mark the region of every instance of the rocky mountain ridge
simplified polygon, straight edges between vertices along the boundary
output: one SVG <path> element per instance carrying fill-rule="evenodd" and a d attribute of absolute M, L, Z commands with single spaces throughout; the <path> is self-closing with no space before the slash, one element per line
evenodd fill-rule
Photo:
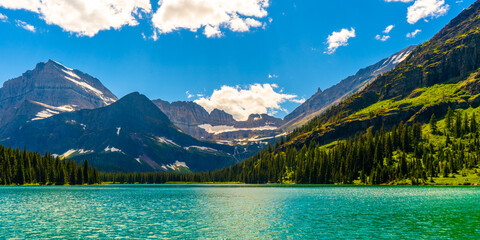
<path fill-rule="evenodd" d="M 409 56 L 416 46 L 410 46 L 375 64 L 359 70 L 356 74 L 345 79 L 333 86 L 323 91 L 319 89 L 317 92 L 304 103 L 298 107 L 284 118 L 286 123 L 282 128 L 287 129 L 291 129 L 299 127 L 308 122 L 308 121 L 321 114 L 331 107 L 338 104 L 347 97 L 363 89 L 367 85 L 373 81 L 379 76 L 391 70 Z"/>
<path fill-rule="evenodd" d="M 236 121 L 233 116 L 221 110 L 215 109 L 209 113 L 201 106 L 193 102 L 174 102 L 170 103 L 159 99 L 153 101 L 169 118 L 173 123 L 183 131 L 199 139 L 205 139 L 215 141 L 233 141 L 241 139 L 247 139 L 259 136 L 271 136 L 279 133 L 278 128 L 285 122 L 281 119 L 264 114 L 253 114 L 249 116 L 248 120 L 244 121 Z"/>
<path fill-rule="evenodd" d="M 82 109 L 90 109 L 97 108 L 109 105 L 117 100 L 116 96 L 112 93 L 97 79 L 80 71 L 66 67 L 59 63 L 49 60 L 48 62 L 36 64 L 35 69 L 27 71 L 19 77 L 6 81 L 0 89 L 0 127 L 5 125 L 15 118 L 18 110 L 23 105 L 25 101 L 32 101 L 49 106 L 39 111 L 49 111 L 48 109 L 68 106 L 67 108 L 75 110 Z M 60 111 L 50 111 L 51 114 Z"/>

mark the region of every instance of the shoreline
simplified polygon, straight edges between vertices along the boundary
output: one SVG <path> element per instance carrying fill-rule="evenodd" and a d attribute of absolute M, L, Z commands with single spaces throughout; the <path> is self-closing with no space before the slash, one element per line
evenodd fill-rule
<path fill-rule="evenodd" d="M 127 186 L 131 185 L 138 186 L 170 186 L 181 185 L 190 186 L 194 185 L 207 186 L 218 186 L 241 187 L 480 187 L 480 184 L 475 183 L 473 184 L 421 184 L 414 185 L 410 184 L 381 184 L 377 185 L 363 184 L 294 184 L 290 183 L 286 184 L 274 183 L 252 184 L 234 182 L 232 183 L 228 182 L 222 183 L 224 182 L 215 183 L 217 182 L 177 182 L 155 183 L 116 183 L 109 182 L 105 183 L 88 185 L 68 185 L 70 184 L 60 185 L 51 184 L 47 185 L 34 184 L 16 185 L 0 185 L 0 187 L 47 187 L 70 186 L 74 187 L 76 186 L 80 187 L 91 186 Z"/>

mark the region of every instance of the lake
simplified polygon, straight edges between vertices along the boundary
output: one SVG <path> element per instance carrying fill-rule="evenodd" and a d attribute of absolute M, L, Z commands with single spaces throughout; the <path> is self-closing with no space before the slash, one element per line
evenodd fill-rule
<path fill-rule="evenodd" d="M 4 187 L 0 187 L 0 238 L 119 238 L 190 239 L 194 238 L 227 239 L 378 239 L 446 239 L 455 238 L 468 239 L 480 237 L 480 188 L 470 187 L 372 187 L 328 186 L 273 186 L 225 185 L 102 185 L 96 186 Z"/>

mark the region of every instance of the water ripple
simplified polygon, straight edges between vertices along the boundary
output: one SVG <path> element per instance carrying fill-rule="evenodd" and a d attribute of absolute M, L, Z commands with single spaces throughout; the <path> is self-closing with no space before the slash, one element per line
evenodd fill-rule
<path fill-rule="evenodd" d="M 386 187 L 242 187 L 181 185 L 167 186 L 113 186 L 10 187 L 0 187 L 0 238 L 22 239 L 27 238 L 52 238 L 165 239 L 253 239 L 380 239 L 423 239 L 478 238 L 480 234 L 480 188 Z"/>

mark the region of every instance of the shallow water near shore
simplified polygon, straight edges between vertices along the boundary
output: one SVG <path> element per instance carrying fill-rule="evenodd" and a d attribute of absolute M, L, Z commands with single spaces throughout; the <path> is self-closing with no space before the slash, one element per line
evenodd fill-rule
<path fill-rule="evenodd" d="M 470 187 L 378 187 L 356 186 L 294 186 L 232 185 L 101 185 L 95 186 L 0 187 L 0 238 L 122 238 L 189 239 L 193 238 L 234 239 L 270 238 L 280 239 L 349 239 L 394 238 L 410 239 L 433 238 L 439 239 L 462 238 L 479 238 L 480 231 L 480 188 Z"/>

